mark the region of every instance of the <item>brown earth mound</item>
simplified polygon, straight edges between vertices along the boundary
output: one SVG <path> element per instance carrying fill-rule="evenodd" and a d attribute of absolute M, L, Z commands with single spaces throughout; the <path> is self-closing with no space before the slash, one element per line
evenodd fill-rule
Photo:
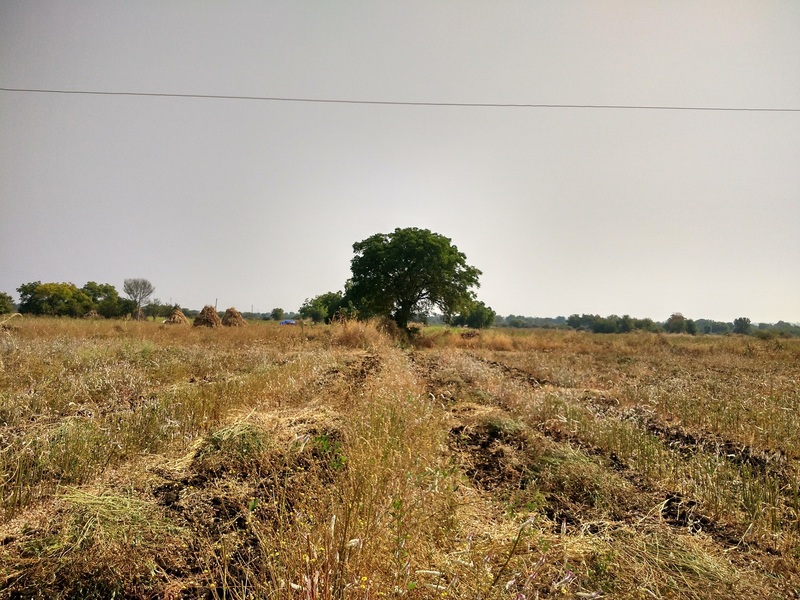
<path fill-rule="evenodd" d="M 224 315 L 222 319 L 222 324 L 225 326 L 242 326 L 247 325 L 241 314 L 233 307 L 231 307 L 226 310 Z"/>
<path fill-rule="evenodd" d="M 176 307 L 168 318 L 163 322 L 167 324 L 188 325 L 190 323 L 188 319 L 184 314 L 181 309 Z"/>
<path fill-rule="evenodd" d="M 204 326 L 213 328 L 221 326 L 221 321 L 216 311 L 213 306 L 206 305 L 194 320 L 193 324 L 195 327 L 200 326 Z"/>

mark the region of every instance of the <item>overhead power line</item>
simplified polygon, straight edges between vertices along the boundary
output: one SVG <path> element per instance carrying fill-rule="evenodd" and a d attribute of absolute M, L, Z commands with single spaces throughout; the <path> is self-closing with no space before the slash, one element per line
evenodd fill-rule
<path fill-rule="evenodd" d="M 501 108 L 544 108 L 589 109 L 644 110 L 718 111 L 737 112 L 800 112 L 800 108 L 719 107 L 703 106 L 650 105 L 582 104 L 542 103 L 511 103 L 393 101 L 341 99 L 234 95 L 138 92 L 118 92 L 114 91 L 14 88 L 0 87 L 0 91 L 27 93 L 146 97 L 237 100 L 302 103 L 402 106 Z"/>

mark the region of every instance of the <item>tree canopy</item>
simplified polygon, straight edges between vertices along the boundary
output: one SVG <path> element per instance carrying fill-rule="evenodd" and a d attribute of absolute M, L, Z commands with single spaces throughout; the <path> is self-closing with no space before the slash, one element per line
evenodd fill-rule
<path fill-rule="evenodd" d="M 733 331 L 734 333 L 746 335 L 750 333 L 751 327 L 751 320 L 746 317 L 739 317 L 733 321 Z"/>
<path fill-rule="evenodd" d="M 495 321 L 496 313 L 482 301 L 478 301 L 472 303 L 453 319 L 453 325 L 465 325 L 474 329 L 481 329 L 491 327 Z"/>
<path fill-rule="evenodd" d="M 122 302 L 116 289 L 112 284 L 99 284 L 93 281 L 89 281 L 81 288 L 84 293 L 91 298 L 95 310 L 101 315 L 105 317 L 116 317 L 124 313 L 133 311 L 129 302 Z"/>
<path fill-rule="evenodd" d="M 661 331 L 661 327 L 650 318 L 639 319 L 626 315 L 621 316 L 615 315 L 610 315 L 606 317 L 590 314 L 572 314 L 566 320 L 566 325 L 572 329 L 591 331 L 595 333 L 625 333 L 636 330 L 655 332 Z"/>
<path fill-rule="evenodd" d="M 151 282 L 146 279 L 140 278 L 133 278 L 131 279 L 125 279 L 123 285 L 123 291 L 130 299 L 134 301 L 136 309 L 140 309 L 153 293 L 155 289 Z"/>
<path fill-rule="evenodd" d="M 14 311 L 14 306 L 12 297 L 8 294 L 0 291 L 0 314 L 10 313 Z"/>
<path fill-rule="evenodd" d="M 21 285 L 17 290 L 20 295 L 19 312 L 23 313 L 38 314 L 56 316 L 81 316 L 90 311 L 93 307 L 92 299 L 82 290 L 71 283 L 42 283 L 38 281 Z"/>
<path fill-rule="evenodd" d="M 344 295 L 340 292 L 328 292 L 306 300 L 299 310 L 300 316 L 305 319 L 310 319 L 315 323 L 324 322 L 329 322 L 344 305 Z"/>
<path fill-rule="evenodd" d="M 667 321 L 664 326 L 665 331 L 669 333 L 689 333 L 693 335 L 697 333 L 697 328 L 696 324 L 693 320 L 687 319 L 680 313 L 673 313 Z"/>
<path fill-rule="evenodd" d="M 131 300 L 119 298 L 116 288 L 109 284 L 100 284 L 90 281 L 80 288 L 71 283 L 43 283 L 39 281 L 22 284 L 17 290 L 20 296 L 19 310 L 21 313 L 57 316 L 83 316 L 93 309 L 106 318 L 117 317 L 131 313 L 135 308 L 135 303 Z"/>
<path fill-rule="evenodd" d="M 475 299 L 473 288 L 479 287 L 480 270 L 467 264 L 466 257 L 448 238 L 425 229 L 413 228 L 397 229 L 387 234 L 376 234 L 353 245 L 355 255 L 351 262 L 352 277 L 346 287 L 346 298 L 357 309 L 360 316 L 389 316 L 402 328 L 406 328 L 412 316 L 417 314 L 424 315 L 434 308 L 438 308 L 448 319 L 463 309 L 467 309 Z"/>

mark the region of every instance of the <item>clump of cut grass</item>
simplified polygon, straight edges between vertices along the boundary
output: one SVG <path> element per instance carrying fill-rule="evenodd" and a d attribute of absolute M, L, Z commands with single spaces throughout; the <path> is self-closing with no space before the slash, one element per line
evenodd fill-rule
<path fill-rule="evenodd" d="M 0 582 L 0 590 L 12 583 L 14 592 L 21 597 L 79 597 L 83 598 L 144 597 L 155 586 L 161 585 L 167 579 L 164 567 L 181 562 L 176 551 L 181 545 L 181 530 L 168 522 L 155 506 L 130 495 L 122 496 L 107 491 L 99 493 L 79 488 L 70 488 L 56 499 L 57 510 L 35 528 L 24 525 L 12 535 L 0 549 L 0 561 L 5 565 L 0 571 L 6 578 Z"/>
<path fill-rule="evenodd" d="M 250 423 L 242 422 L 237 422 L 217 430 L 207 435 L 203 442 L 196 450 L 194 458 L 194 469 L 206 473 L 219 475 L 228 471 L 244 475 L 258 475 L 264 460 L 264 456 L 272 447 L 271 440 L 267 432 Z"/>
<path fill-rule="evenodd" d="M 615 572 L 617 581 L 611 585 L 609 591 L 613 592 L 639 589 L 651 597 L 677 597 L 697 599 L 713 597 L 771 597 L 765 588 L 756 586 L 738 573 L 725 556 L 710 554 L 702 539 L 689 536 L 677 536 L 661 526 L 638 531 L 625 527 L 613 531 L 609 541 L 613 552 L 606 568 Z"/>
<path fill-rule="evenodd" d="M 69 515 L 69 521 L 62 532 L 61 545 L 76 548 L 83 548 L 90 546 L 139 545 L 148 539 L 152 540 L 181 532 L 166 522 L 152 504 L 131 496 L 120 496 L 108 492 L 96 493 L 78 488 L 70 488 L 61 494 L 60 498 L 65 504 L 64 513 Z"/>

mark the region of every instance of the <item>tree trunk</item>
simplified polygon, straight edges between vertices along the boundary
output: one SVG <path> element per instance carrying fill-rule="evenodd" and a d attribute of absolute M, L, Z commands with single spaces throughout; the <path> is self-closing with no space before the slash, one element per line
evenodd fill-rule
<path fill-rule="evenodd" d="M 411 313 L 410 307 L 403 306 L 401 305 L 395 313 L 394 319 L 400 329 L 406 330 L 408 327 L 408 323 L 410 319 Z"/>

